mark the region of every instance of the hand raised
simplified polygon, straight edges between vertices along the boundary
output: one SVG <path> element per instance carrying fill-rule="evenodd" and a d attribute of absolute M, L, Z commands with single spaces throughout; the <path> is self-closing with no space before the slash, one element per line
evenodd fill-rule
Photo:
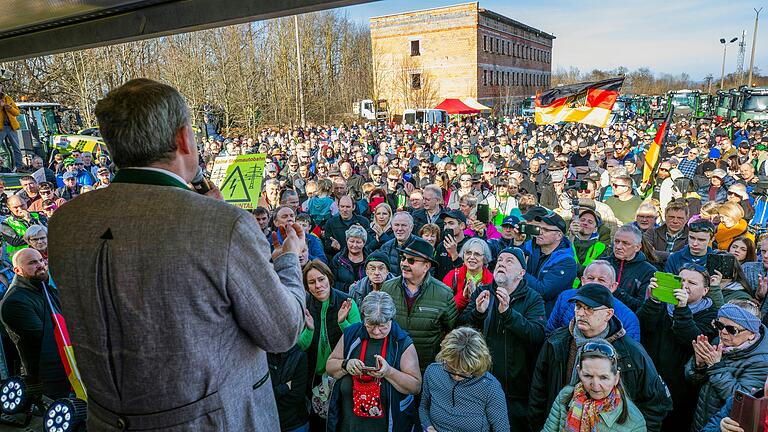
<path fill-rule="evenodd" d="M 489 305 L 491 293 L 487 290 L 486 290 L 479 294 L 476 300 L 476 310 L 480 313 L 485 313 L 487 310 Z"/>
<path fill-rule="evenodd" d="M 337 316 L 338 323 L 341 323 L 345 321 L 351 308 L 352 304 L 352 300 L 348 298 L 342 304 L 338 311 Z"/>

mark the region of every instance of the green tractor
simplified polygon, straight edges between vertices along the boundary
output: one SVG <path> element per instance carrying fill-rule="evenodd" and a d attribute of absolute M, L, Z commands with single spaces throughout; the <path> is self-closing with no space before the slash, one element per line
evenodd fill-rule
<path fill-rule="evenodd" d="M 706 117 L 706 113 L 703 108 L 701 102 L 701 92 L 698 90 L 679 90 L 675 91 L 669 91 L 667 94 L 667 99 L 665 113 L 668 113 L 672 106 L 676 107 L 674 113 L 675 118 L 686 117 L 690 119 L 694 119 Z"/>
<path fill-rule="evenodd" d="M 746 87 L 742 89 L 742 95 L 737 113 L 738 118 L 740 122 L 744 122 L 748 120 L 768 124 L 768 87 Z"/>
<path fill-rule="evenodd" d="M 743 92 L 739 89 L 730 89 L 729 92 L 730 100 L 727 119 L 737 117 L 743 98 Z"/>
<path fill-rule="evenodd" d="M 722 90 L 718 90 L 716 95 L 717 101 L 715 111 L 715 115 L 720 117 L 727 118 L 729 113 L 728 112 L 730 105 L 731 97 L 729 93 Z"/>
<path fill-rule="evenodd" d="M 630 109 L 639 117 L 645 118 L 650 115 L 652 111 L 651 104 L 651 97 L 645 95 L 633 96 L 630 107 Z"/>

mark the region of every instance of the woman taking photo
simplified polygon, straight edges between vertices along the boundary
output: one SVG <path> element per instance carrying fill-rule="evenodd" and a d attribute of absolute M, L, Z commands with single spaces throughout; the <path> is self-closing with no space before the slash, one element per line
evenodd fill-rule
<path fill-rule="evenodd" d="M 720 217 L 720 222 L 716 229 L 715 238 L 717 249 L 728 250 L 731 242 L 737 237 L 742 236 L 754 241 L 754 235 L 748 231 L 748 223 L 744 216 L 744 211 L 739 203 L 727 202 L 718 207 L 718 213 Z"/>
<path fill-rule="evenodd" d="M 706 336 L 701 335 L 693 342 L 694 356 L 686 366 L 686 379 L 700 388 L 692 430 L 699 431 L 704 427 L 710 418 L 717 413 L 734 390 L 739 389 L 749 394 L 756 388 L 760 388 L 768 375 L 768 340 L 765 327 L 760 323 L 758 306 L 751 302 L 737 301 L 731 304 L 725 304 L 718 311 L 717 319 L 712 322 L 712 326 L 718 331 L 719 337 L 710 344 Z"/>
<path fill-rule="evenodd" d="M 586 343 L 580 351 L 577 364 L 578 382 L 575 386 L 566 386 L 561 390 L 552 406 L 549 416 L 542 432 L 580 431 L 613 432 L 646 431 L 645 421 L 641 412 L 627 396 L 622 384 L 618 368 L 616 350 L 605 340 L 595 340 Z"/>
<path fill-rule="evenodd" d="M 510 430 L 504 393 L 499 382 L 489 371 L 491 364 L 490 353 L 483 337 L 478 331 L 468 327 L 461 327 L 450 332 L 441 343 L 441 349 L 436 358 L 437 362 L 430 364 L 425 371 L 419 415 L 423 430 L 431 432 L 445 431 L 460 432 L 497 432 Z"/>
<path fill-rule="evenodd" d="M 366 296 L 361 305 L 364 321 L 347 328 L 327 362 L 326 371 L 338 381 L 334 387 L 329 409 L 327 430 L 336 432 L 411 431 L 416 417 L 415 395 L 421 390 L 421 377 L 417 355 L 411 339 L 393 320 L 395 313 L 395 303 L 388 294 L 380 291 L 373 291 Z"/>
<path fill-rule="evenodd" d="M 341 338 L 344 330 L 353 324 L 360 322 L 360 315 L 356 305 L 345 293 L 332 288 L 334 278 L 329 268 L 318 259 L 307 263 L 303 270 L 303 280 L 305 288 L 308 292 L 305 313 L 305 328 L 300 335 L 298 342 L 299 347 L 307 353 L 308 366 L 310 370 L 312 393 L 312 404 L 313 410 L 310 416 L 310 430 L 325 430 L 324 419 L 332 385 L 326 373 L 326 363 L 332 349 Z"/>
<path fill-rule="evenodd" d="M 367 239 L 367 231 L 361 226 L 354 223 L 345 233 L 346 239 L 345 246 L 332 259 L 330 265 L 333 275 L 335 281 L 334 288 L 344 292 L 348 292 L 351 285 L 365 276 L 364 262 L 366 257 L 364 249 Z"/>
<path fill-rule="evenodd" d="M 471 238 L 465 242 L 459 254 L 463 260 L 464 264 L 460 267 L 450 271 L 443 279 L 443 283 L 452 289 L 457 307 L 460 314 L 467 305 L 472 294 L 478 286 L 490 284 L 493 282 L 493 275 L 487 267 L 492 258 L 490 248 L 484 240 L 477 238 Z"/>
<path fill-rule="evenodd" d="M 737 261 L 729 278 L 724 276 L 717 270 L 710 278 L 710 286 L 714 287 L 719 286 L 722 293 L 722 303 L 715 302 L 715 305 L 719 307 L 726 303 L 730 303 L 734 300 L 741 300 L 754 301 L 754 292 L 745 275 L 741 265 Z M 717 251 L 714 255 L 731 255 L 726 252 Z M 718 300 L 716 295 L 710 295 L 714 300 Z"/>

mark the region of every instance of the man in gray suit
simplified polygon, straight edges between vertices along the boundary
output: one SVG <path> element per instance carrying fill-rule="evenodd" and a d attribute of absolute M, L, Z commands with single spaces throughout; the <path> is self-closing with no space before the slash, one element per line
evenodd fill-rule
<path fill-rule="evenodd" d="M 299 225 L 289 226 L 282 246 L 277 245 L 270 263 L 269 243 L 250 214 L 213 197 L 222 197 L 215 187 L 206 197 L 194 192 L 188 185 L 198 170 L 198 153 L 185 101 L 174 88 L 146 79 L 135 79 L 115 89 L 96 105 L 101 133 L 119 170 L 110 187 L 85 194 L 59 209 L 50 224 L 50 271 L 60 290 L 61 301 L 79 368 L 88 394 L 88 431 L 146 430 L 157 431 L 276 431 L 279 424 L 265 352 L 285 352 L 294 345 L 302 328 L 305 297 L 297 254 L 306 240 Z"/>

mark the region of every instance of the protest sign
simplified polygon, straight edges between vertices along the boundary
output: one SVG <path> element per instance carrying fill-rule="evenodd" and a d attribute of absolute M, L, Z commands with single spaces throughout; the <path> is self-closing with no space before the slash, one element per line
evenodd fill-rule
<path fill-rule="evenodd" d="M 226 157 L 219 157 L 215 159 L 214 167 L 211 173 L 211 180 L 221 190 L 224 200 L 240 208 L 250 210 L 257 207 L 260 195 L 263 176 L 263 171 L 266 160 L 266 154 L 247 154 L 238 156 Z"/>

